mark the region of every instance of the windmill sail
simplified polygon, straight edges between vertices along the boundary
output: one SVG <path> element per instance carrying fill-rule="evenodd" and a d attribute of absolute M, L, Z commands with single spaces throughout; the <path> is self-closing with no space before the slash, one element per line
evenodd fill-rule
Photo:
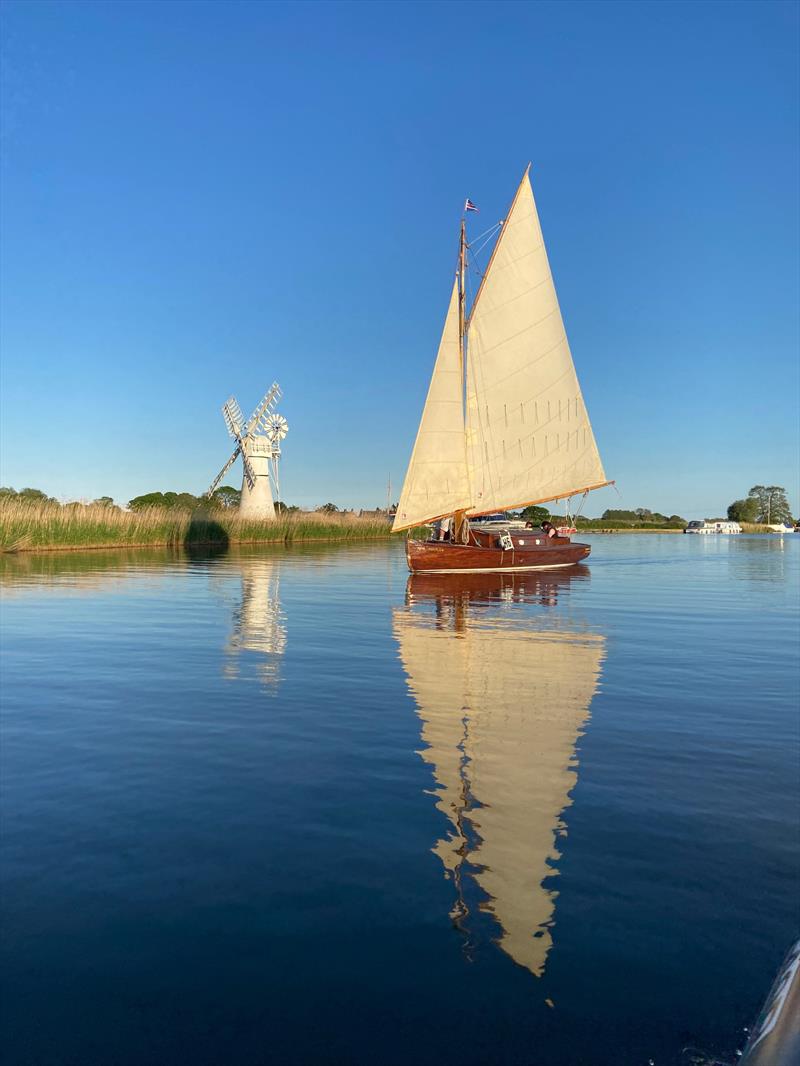
<path fill-rule="evenodd" d="M 460 892 L 464 877 L 472 879 L 486 897 L 479 908 L 492 914 L 500 929 L 499 946 L 517 963 L 540 977 L 550 950 L 557 892 L 545 884 L 557 872 L 551 864 L 559 858 L 557 839 L 563 828 L 562 815 L 577 777 L 575 749 L 599 681 L 605 638 L 589 632 L 537 631 L 528 625 L 468 617 L 457 629 L 415 611 L 398 609 L 394 615 L 394 632 L 408 683 L 421 719 L 422 755 L 435 777 L 437 806 L 449 821 L 448 833 L 432 848 Z M 464 902 L 454 908 L 463 921 L 469 915 Z"/>
<path fill-rule="evenodd" d="M 520 185 L 473 306 L 468 328 L 467 433 L 473 492 L 471 513 L 476 514 L 552 500 L 608 484 L 578 383 L 550 269 L 527 171 Z"/>
<path fill-rule="evenodd" d="M 472 503 L 467 467 L 462 390 L 462 374 L 459 332 L 458 286 L 454 284 L 436 361 L 392 531 L 397 531 L 468 508 Z"/>

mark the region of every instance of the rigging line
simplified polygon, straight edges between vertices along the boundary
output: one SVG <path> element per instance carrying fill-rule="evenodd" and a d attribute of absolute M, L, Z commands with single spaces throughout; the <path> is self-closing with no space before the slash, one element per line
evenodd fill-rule
<path fill-rule="evenodd" d="M 492 239 L 494 235 L 500 227 L 499 225 L 492 230 L 480 246 L 475 253 L 476 255 L 484 249 L 489 243 Z"/>
<path fill-rule="evenodd" d="M 475 274 L 482 277 L 477 257 L 477 253 L 470 251 L 470 253 L 465 260 L 467 268 L 467 276 L 469 276 L 470 270 Z"/>
<path fill-rule="evenodd" d="M 492 240 L 494 236 L 494 232 L 485 239 L 475 251 L 474 254 L 476 256 L 483 251 Z"/>
<path fill-rule="evenodd" d="M 474 245 L 476 241 L 481 241 L 486 235 L 486 233 L 490 233 L 503 224 L 500 222 L 496 222 L 494 226 L 490 226 L 489 229 L 484 229 L 482 233 L 478 233 L 478 236 L 470 240 L 472 241 L 467 241 L 467 247 L 469 248 Z"/>
<path fill-rule="evenodd" d="M 481 269 L 478 256 L 486 247 L 500 228 L 502 223 L 497 224 L 465 247 L 471 253 L 468 262 L 472 269 L 478 276 L 482 280 L 484 273 Z M 472 246 L 483 237 L 487 237 L 479 247 L 475 250 Z"/>
<path fill-rule="evenodd" d="M 579 505 L 577 510 L 573 516 L 574 520 L 581 516 L 582 511 L 589 494 L 587 489 L 583 494 Z"/>
<path fill-rule="evenodd" d="M 481 270 L 478 256 L 487 246 L 490 242 L 492 238 L 490 236 L 480 247 L 472 253 L 472 257 L 473 269 L 475 272 L 482 280 L 485 272 Z"/>

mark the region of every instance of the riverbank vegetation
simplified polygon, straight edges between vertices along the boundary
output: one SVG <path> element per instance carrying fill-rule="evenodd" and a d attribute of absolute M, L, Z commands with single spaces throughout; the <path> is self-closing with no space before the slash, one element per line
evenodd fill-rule
<path fill-rule="evenodd" d="M 131 500 L 125 511 L 106 496 L 89 503 L 59 503 L 40 490 L 0 488 L 0 551 L 9 552 L 88 548 L 226 546 L 230 544 L 286 544 L 309 541 L 339 541 L 388 538 L 391 526 L 391 514 L 381 510 L 357 513 L 341 510 L 331 502 L 311 512 L 277 502 L 275 522 L 240 517 L 238 491 L 225 486 L 209 500 L 186 493 L 153 493 Z M 506 514 L 510 517 L 520 517 L 538 524 L 547 519 L 555 525 L 574 524 L 579 533 L 681 532 L 687 524 L 683 516 L 667 515 L 641 508 L 635 510 L 607 509 L 599 519 L 553 514 L 540 504 Z M 728 510 L 729 519 L 739 521 L 745 533 L 771 532 L 764 516 L 789 515 L 783 488 L 755 486 L 746 500 L 735 502 Z M 423 528 L 413 534 L 424 535 Z"/>
<path fill-rule="evenodd" d="M 751 488 L 746 498 L 733 501 L 727 510 L 728 520 L 739 522 L 743 525 L 756 523 L 767 524 L 793 524 L 794 520 L 792 516 L 785 488 L 778 486 L 768 486 L 756 485 Z"/>
<path fill-rule="evenodd" d="M 581 516 L 571 516 L 551 514 L 546 507 L 540 505 L 526 508 L 520 513 L 520 518 L 538 523 L 546 519 L 556 526 L 572 523 L 578 530 L 595 531 L 682 531 L 687 524 L 687 520 L 676 514 L 669 516 L 643 508 L 634 510 L 606 509 L 600 518 L 591 519 Z"/>
<path fill-rule="evenodd" d="M 103 503 L 61 505 L 52 501 L 27 500 L 0 497 L 0 551 L 13 551 L 148 546 L 184 547 L 210 545 L 308 542 L 317 540 L 342 541 L 385 538 L 389 535 L 390 525 L 386 516 L 359 516 L 351 513 L 283 512 L 273 522 L 244 518 L 234 509 L 192 509 L 151 507 L 129 512 Z"/>

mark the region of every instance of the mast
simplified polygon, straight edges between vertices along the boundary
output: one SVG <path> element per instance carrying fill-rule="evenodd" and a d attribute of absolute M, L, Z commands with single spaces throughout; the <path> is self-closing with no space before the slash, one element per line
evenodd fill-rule
<path fill-rule="evenodd" d="M 458 283 L 459 293 L 459 341 L 460 361 L 462 377 L 462 392 L 465 388 L 466 376 L 466 353 L 465 349 L 466 333 L 466 302 L 465 279 L 466 247 L 465 220 L 462 216 L 460 233 Z"/>
<path fill-rule="evenodd" d="M 459 395 L 463 411 L 466 403 L 466 278 L 465 272 L 466 264 L 466 231 L 465 216 L 462 216 L 460 232 L 458 281 L 459 315 L 459 360 L 461 375 Z M 453 517 L 453 537 L 458 543 L 466 539 L 466 526 L 465 510 L 457 510 Z"/>

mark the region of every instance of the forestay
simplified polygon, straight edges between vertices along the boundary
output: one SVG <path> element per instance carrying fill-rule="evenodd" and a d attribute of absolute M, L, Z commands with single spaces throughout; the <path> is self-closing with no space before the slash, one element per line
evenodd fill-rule
<path fill-rule="evenodd" d="M 526 172 L 505 222 L 473 308 L 468 326 L 467 447 L 473 496 L 469 513 L 478 514 L 560 498 L 608 484 L 578 383 L 548 261 L 530 182 Z"/>
<path fill-rule="evenodd" d="M 467 467 L 459 331 L 458 286 L 456 281 L 453 289 L 431 382 L 393 526 L 394 532 L 468 508 L 472 504 Z"/>

